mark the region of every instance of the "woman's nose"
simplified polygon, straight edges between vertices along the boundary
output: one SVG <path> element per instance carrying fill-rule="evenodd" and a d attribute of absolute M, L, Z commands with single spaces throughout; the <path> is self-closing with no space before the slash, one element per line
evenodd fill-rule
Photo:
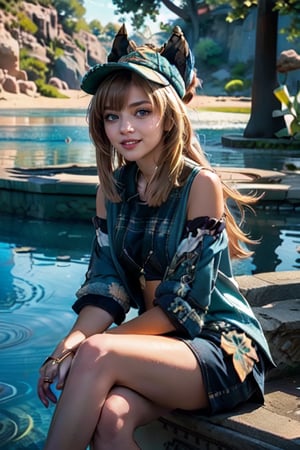
<path fill-rule="evenodd" d="M 132 122 L 127 118 L 125 118 L 121 120 L 120 129 L 121 133 L 129 133 L 134 131 L 134 128 Z"/>

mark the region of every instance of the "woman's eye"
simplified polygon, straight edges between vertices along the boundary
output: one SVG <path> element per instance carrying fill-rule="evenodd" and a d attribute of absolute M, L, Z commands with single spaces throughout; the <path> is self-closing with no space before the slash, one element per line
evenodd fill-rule
<path fill-rule="evenodd" d="M 136 114 L 139 117 L 144 117 L 152 113 L 151 112 L 150 110 L 142 109 L 140 110 L 138 110 Z"/>
<path fill-rule="evenodd" d="M 104 120 L 107 121 L 113 121 L 118 119 L 118 116 L 116 114 L 112 113 L 108 113 L 104 116 Z"/>

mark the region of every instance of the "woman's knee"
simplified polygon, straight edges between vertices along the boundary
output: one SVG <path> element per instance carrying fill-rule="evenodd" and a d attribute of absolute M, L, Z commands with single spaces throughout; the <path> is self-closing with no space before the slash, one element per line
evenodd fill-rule
<path fill-rule="evenodd" d="M 89 371 L 95 367 L 99 366 L 100 361 L 104 361 L 107 356 L 109 355 L 110 351 L 109 336 L 102 334 L 96 334 L 89 337 L 82 342 L 79 347 L 74 358 L 73 365 L 81 370 Z"/>
<path fill-rule="evenodd" d="M 124 393 L 125 389 L 117 387 L 112 389 L 109 395 L 108 395 L 102 408 L 100 417 L 97 425 L 96 434 L 101 440 L 103 442 L 113 442 L 120 438 L 123 439 L 125 434 L 129 436 L 133 433 L 136 421 L 134 418 L 135 411 L 133 405 L 131 405 L 130 401 Z"/>

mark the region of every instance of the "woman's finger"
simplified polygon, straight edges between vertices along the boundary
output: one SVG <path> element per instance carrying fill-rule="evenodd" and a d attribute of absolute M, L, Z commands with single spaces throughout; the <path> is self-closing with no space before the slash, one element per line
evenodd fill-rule
<path fill-rule="evenodd" d="M 51 388 L 51 384 L 52 384 L 50 379 L 46 377 L 40 377 L 38 383 L 38 396 L 45 407 L 49 407 L 49 400 L 53 403 L 57 403 L 57 398 L 55 394 L 52 392 Z"/>
<path fill-rule="evenodd" d="M 73 356 L 71 355 L 65 359 L 59 366 L 58 372 L 58 376 L 56 388 L 59 390 L 63 389 L 64 384 L 67 376 L 69 372 L 73 358 Z"/>

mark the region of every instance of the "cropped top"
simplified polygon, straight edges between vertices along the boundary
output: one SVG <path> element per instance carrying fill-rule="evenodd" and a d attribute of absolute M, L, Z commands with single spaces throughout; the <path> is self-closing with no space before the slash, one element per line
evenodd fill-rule
<path fill-rule="evenodd" d="M 179 186 L 173 188 L 167 200 L 160 207 L 150 207 L 141 201 L 137 189 L 136 177 L 138 168 L 135 163 L 127 164 L 115 172 L 121 202 L 106 201 L 107 219 L 93 218 L 96 231 L 89 265 L 83 285 L 76 293 L 77 299 L 72 308 L 78 314 L 85 305 L 98 306 L 111 314 L 116 324 L 122 323 L 131 307 L 138 308 L 138 313 L 142 314 L 145 310 L 143 291 L 143 280 L 159 280 L 155 295 L 154 304 L 164 311 L 180 335 L 192 339 L 200 334 L 204 324 L 219 321 L 225 321 L 245 331 L 259 346 L 272 364 L 269 348 L 260 325 L 247 301 L 241 294 L 233 277 L 228 246 L 228 239 L 224 221 L 203 217 L 190 221 L 186 221 L 186 212 L 191 183 L 202 168 L 191 162 L 186 162 L 184 182 Z"/>

